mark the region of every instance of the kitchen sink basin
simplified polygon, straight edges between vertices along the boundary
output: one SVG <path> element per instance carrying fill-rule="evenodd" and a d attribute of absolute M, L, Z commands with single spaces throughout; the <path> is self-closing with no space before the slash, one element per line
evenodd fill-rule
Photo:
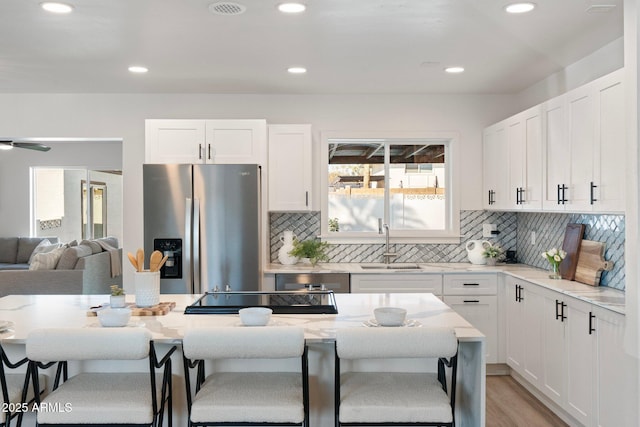
<path fill-rule="evenodd" d="M 420 270 L 422 269 L 419 265 L 415 264 L 362 264 L 360 267 L 364 270 Z"/>

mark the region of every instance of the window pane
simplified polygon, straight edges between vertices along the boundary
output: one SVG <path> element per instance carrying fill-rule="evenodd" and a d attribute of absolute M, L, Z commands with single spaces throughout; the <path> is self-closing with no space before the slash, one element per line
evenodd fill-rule
<path fill-rule="evenodd" d="M 329 144 L 328 179 L 328 219 L 330 232 L 378 232 L 378 218 L 384 218 L 384 195 L 385 187 L 384 160 L 384 144 L 378 143 L 356 142 L 334 142 Z"/>
<path fill-rule="evenodd" d="M 389 146 L 390 152 L 389 184 L 390 192 L 390 228 L 397 230 L 442 230 L 446 229 L 445 170 L 445 154 L 444 145 L 438 144 L 393 144 Z"/>

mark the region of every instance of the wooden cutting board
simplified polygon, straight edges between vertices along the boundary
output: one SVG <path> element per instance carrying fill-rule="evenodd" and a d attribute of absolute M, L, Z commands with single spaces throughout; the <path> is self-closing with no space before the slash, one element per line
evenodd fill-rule
<path fill-rule="evenodd" d="M 569 280 L 574 280 L 575 278 L 576 270 L 578 262 L 578 257 L 585 229 L 585 224 L 568 223 L 566 227 L 562 248 L 567 254 L 565 258 L 560 265 L 560 272 L 562 279 Z"/>
<path fill-rule="evenodd" d="M 147 307 L 138 307 L 134 304 L 128 303 L 126 306 L 132 310 L 132 316 L 159 316 L 168 314 L 176 306 L 176 302 L 161 302 L 155 306 Z M 92 310 L 87 312 L 87 316 L 97 316 L 96 311 Z"/>
<path fill-rule="evenodd" d="M 599 286 L 602 271 L 609 271 L 615 266 L 613 262 L 604 260 L 605 243 L 587 240 L 582 240 L 578 260 L 575 277 L 575 281 L 593 286 Z"/>

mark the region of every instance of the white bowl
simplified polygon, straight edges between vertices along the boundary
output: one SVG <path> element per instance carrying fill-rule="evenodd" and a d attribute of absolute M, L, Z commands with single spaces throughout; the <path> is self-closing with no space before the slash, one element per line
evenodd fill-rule
<path fill-rule="evenodd" d="M 262 326 L 266 325 L 269 321 L 272 313 L 272 309 L 264 307 L 248 307 L 248 308 L 239 309 L 239 313 L 241 321 L 245 326 Z"/>
<path fill-rule="evenodd" d="M 104 327 L 121 327 L 127 325 L 131 317 L 132 312 L 130 308 L 107 308 L 98 311 L 97 313 L 100 323 Z"/>
<path fill-rule="evenodd" d="M 406 309 L 394 307 L 379 307 L 374 309 L 374 315 L 377 322 L 380 326 L 399 326 L 403 325 L 406 318 L 407 313 Z"/>

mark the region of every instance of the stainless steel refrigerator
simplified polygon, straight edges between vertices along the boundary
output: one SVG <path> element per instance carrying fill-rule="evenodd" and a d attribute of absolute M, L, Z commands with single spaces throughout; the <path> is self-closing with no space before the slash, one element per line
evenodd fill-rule
<path fill-rule="evenodd" d="M 143 168 L 144 198 L 144 247 L 147 258 L 153 250 L 159 250 L 169 257 L 161 271 L 161 293 L 201 293 L 214 290 L 259 290 L 260 266 L 260 190 L 261 170 L 258 165 L 230 165 L 144 164 Z"/>

